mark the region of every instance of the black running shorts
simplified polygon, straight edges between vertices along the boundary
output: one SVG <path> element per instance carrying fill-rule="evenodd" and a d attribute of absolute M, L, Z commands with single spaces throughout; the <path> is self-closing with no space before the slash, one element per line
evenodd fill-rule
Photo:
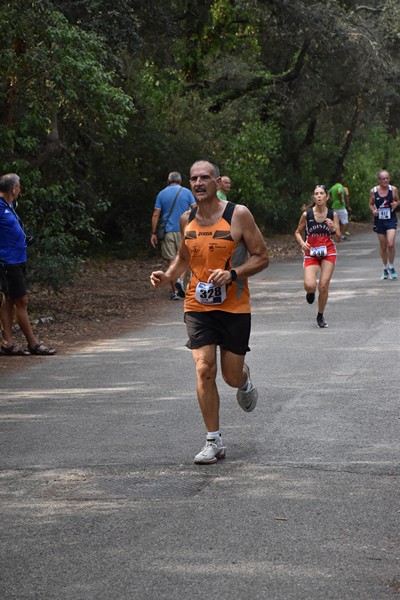
<path fill-rule="evenodd" d="M 251 325 L 251 313 L 240 314 L 230 313 L 224 311 L 212 310 L 213 311 L 198 312 L 190 311 L 185 313 L 184 320 L 186 324 L 189 339 L 186 345 L 191 350 L 197 349 L 207 345 L 217 345 L 226 350 L 238 355 L 245 355 L 250 349 L 248 345 L 249 341 Z"/>

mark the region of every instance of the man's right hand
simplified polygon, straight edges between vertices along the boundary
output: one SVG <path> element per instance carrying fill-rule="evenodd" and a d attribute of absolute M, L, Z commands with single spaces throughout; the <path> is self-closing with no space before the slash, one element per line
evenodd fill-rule
<path fill-rule="evenodd" d="M 167 276 L 163 271 L 155 271 L 151 273 L 150 278 L 151 283 L 155 288 L 162 287 L 168 284 L 170 280 Z"/>
<path fill-rule="evenodd" d="M 156 234 L 152 233 L 151 235 L 151 239 L 150 240 L 151 244 L 155 249 L 158 243 L 158 239 Z"/>

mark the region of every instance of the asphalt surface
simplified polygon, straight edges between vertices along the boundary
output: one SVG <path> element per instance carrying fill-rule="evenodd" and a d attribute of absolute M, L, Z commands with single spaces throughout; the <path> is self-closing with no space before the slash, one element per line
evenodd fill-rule
<path fill-rule="evenodd" d="M 301 259 L 276 262 L 251 280 L 254 315 L 249 363 L 260 398 L 256 410 L 248 415 L 240 410 L 233 391 L 218 378 L 221 396 L 221 426 L 227 450 L 226 460 L 207 466 L 194 465 L 193 458 L 203 445 L 205 436 L 195 394 L 195 374 L 190 352 L 185 347 L 186 337 L 181 302 L 170 303 L 167 315 L 124 337 L 88 346 L 75 354 L 40 359 L 23 371 L 0 379 L 0 527 L 0 598 L 24 600 L 170 600 L 174 598 L 237 600 L 253 599 L 282 600 L 376 600 L 397 597 L 400 592 L 400 556 L 399 281 L 380 281 L 381 270 L 376 235 L 362 233 L 341 244 L 326 314 L 329 329 L 316 328 L 316 305 L 307 305 L 303 289 Z M 168 292 L 148 290 L 168 302 Z"/>

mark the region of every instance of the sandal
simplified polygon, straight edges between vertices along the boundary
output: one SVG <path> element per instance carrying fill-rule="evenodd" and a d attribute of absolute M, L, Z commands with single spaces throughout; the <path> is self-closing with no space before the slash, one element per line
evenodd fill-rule
<path fill-rule="evenodd" d="M 28 345 L 28 352 L 33 355 L 48 356 L 56 354 L 56 350 L 51 348 L 46 347 L 42 342 L 39 342 L 39 343 L 32 347 Z"/>
<path fill-rule="evenodd" d="M 30 352 L 19 347 L 15 344 L 11 344 L 13 345 L 7 346 L 1 345 L 1 350 L 0 354 L 2 355 L 9 356 L 27 356 L 31 353 Z"/>

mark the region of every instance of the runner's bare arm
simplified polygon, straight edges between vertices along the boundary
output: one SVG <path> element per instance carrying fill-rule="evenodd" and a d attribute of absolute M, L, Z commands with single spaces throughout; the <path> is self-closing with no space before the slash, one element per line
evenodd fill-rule
<path fill-rule="evenodd" d="M 341 235 L 340 222 L 338 214 L 335 211 L 334 215 L 334 219 L 333 220 L 335 232 L 332 237 L 337 242 L 341 242 Z"/>
<path fill-rule="evenodd" d="M 326 221 L 330 230 L 331 230 L 333 239 L 337 242 L 341 242 L 341 237 L 340 222 L 338 214 L 334 212 L 333 220 L 327 218 Z"/>
<path fill-rule="evenodd" d="M 378 212 L 375 208 L 375 199 L 373 189 L 373 187 L 370 191 L 369 203 L 369 207 L 371 211 L 374 216 L 377 216 Z"/>
<path fill-rule="evenodd" d="M 400 203 L 399 195 L 397 187 L 393 186 L 392 187 L 394 201 L 391 204 L 391 210 L 396 210 Z"/>
<path fill-rule="evenodd" d="M 302 250 L 307 250 L 311 247 L 310 246 L 304 239 L 304 234 L 306 227 L 306 212 L 303 212 L 301 216 L 297 227 L 295 233 L 295 238 L 296 240 L 299 244 Z"/>

